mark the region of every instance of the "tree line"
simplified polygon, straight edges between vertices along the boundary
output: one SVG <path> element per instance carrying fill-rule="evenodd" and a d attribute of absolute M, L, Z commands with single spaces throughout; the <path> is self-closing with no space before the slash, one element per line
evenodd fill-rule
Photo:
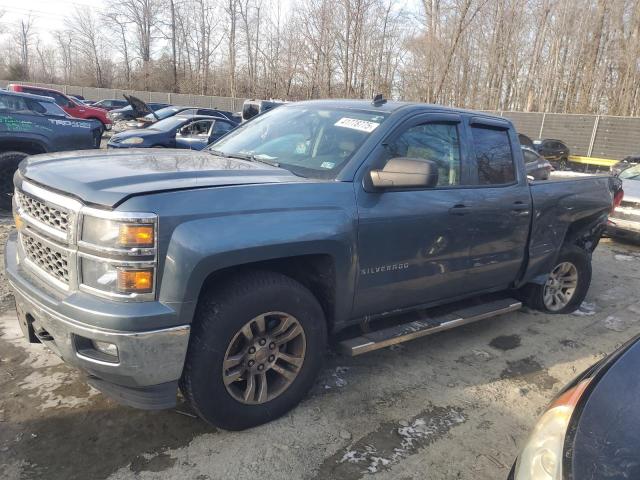
<path fill-rule="evenodd" d="M 640 115 L 640 0 L 117 0 L 106 0 L 100 10 L 79 5 L 65 13 L 63 27 L 50 31 L 45 20 L 32 13 L 14 24 L 0 21 L 4 55 L 0 59 L 0 76 L 8 79 L 102 87 L 242 97 L 296 99 L 332 97 L 369 98 L 378 92 L 392 98 L 480 109 Z"/>

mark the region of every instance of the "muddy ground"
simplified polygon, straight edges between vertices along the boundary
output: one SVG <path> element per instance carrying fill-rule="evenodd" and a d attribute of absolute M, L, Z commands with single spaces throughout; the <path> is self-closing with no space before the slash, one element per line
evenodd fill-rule
<path fill-rule="evenodd" d="M 236 433 L 214 430 L 195 418 L 187 405 L 181 402 L 177 409 L 160 412 L 138 411 L 115 404 L 87 386 L 79 373 L 63 364 L 39 345 L 29 345 L 22 339 L 7 294 L 6 281 L 0 272 L 0 479 L 200 479 L 412 479 L 505 479 L 519 446 L 545 406 L 561 386 L 580 371 L 640 331 L 638 289 L 640 282 L 640 248 L 604 240 L 594 256 L 593 282 L 586 302 L 577 314 L 554 316 L 528 311 L 517 312 L 352 359 L 330 352 L 324 372 L 306 401 L 284 418 L 253 430 Z M 0 219 L 0 243 L 4 241 L 11 219 Z"/>

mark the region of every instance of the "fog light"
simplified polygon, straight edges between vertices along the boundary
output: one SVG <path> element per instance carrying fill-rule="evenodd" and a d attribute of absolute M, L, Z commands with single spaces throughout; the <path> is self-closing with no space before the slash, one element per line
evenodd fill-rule
<path fill-rule="evenodd" d="M 118 349 L 116 345 L 111 343 L 95 340 L 91 340 L 93 348 L 98 351 L 107 355 L 112 356 L 118 358 Z"/>

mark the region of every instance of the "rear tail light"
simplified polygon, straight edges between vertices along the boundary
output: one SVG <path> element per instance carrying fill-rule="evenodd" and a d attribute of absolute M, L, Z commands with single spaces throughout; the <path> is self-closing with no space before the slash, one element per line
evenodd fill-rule
<path fill-rule="evenodd" d="M 613 201 L 612 212 L 618 207 L 621 205 L 624 196 L 624 192 L 622 188 L 620 188 L 614 195 Z"/>

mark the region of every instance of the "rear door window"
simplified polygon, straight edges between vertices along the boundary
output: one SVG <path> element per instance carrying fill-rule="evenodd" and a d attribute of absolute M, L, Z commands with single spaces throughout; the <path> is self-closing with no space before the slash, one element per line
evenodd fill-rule
<path fill-rule="evenodd" d="M 508 134 L 508 130 L 489 126 L 479 125 L 472 125 L 472 135 L 475 152 L 478 175 L 478 184 L 483 185 L 499 185 L 513 183 L 516 179 L 515 166 Z"/>

